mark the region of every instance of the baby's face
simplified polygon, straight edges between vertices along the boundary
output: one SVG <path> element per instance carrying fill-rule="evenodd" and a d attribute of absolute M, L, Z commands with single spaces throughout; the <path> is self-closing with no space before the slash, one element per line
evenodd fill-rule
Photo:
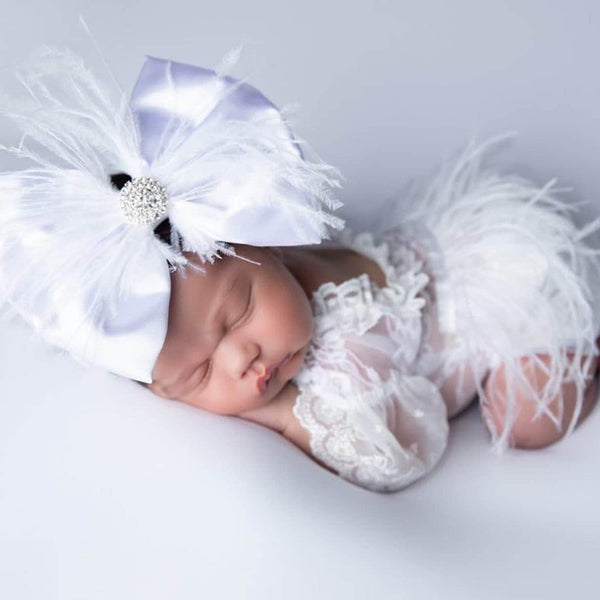
<path fill-rule="evenodd" d="M 189 269 L 172 273 L 168 329 L 166 338 L 153 370 L 153 382 L 147 386 L 156 394 L 166 398 L 176 399 L 215 413 L 233 415 L 263 406 L 272 400 L 301 367 L 312 335 L 313 321 L 310 303 L 305 292 L 281 259 L 281 250 L 235 245 L 237 255 L 262 264 L 256 265 L 238 258 L 226 256 L 212 263 L 201 263 L 195 254 L 185 253 L 188 259 L 205 269 L 205 274 Z M 287 358 L 286 362 L 271 374 L 264 388 L 264 374 Z"/>

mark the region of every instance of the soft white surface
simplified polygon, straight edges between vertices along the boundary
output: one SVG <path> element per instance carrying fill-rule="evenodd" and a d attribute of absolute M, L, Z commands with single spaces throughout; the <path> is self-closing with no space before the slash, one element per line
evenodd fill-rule
<path fill-rule="evenodd" d="M 488 437 L 475 409 L 452 421 L 449 449 L 434 473 L 397 495 L 381 496 L 357 488 L 321 469 L 290 444 L 265 429 L 231 418 L 218 417 L 155 397 L 137 385 L 100 372 L 91 373 L 30 339 L 20 326 L 2 326 L 0 340 L 0 597 L 13 599 L 312 598 L 592 598 L 600 582 L 595 567 L 600 549 L 600 410 L 596 410 L 572 438 L 542 452 L 514 452 L 499 460 L 489 452 Z M 369 223 L 366 213 L 414 176 L 429 171 L 444 154 L 460 148 L 471 132 L 483 135 L 516 128 L 522 134 L 508 158 L 544 180 L 554 176 L 575 187 L 574 200 L 599 198 L 597 166 L 600 147 L 600 88 L 598 75 L 600 7 L 594 1 L 420 2 L 252 2 L 177 0 L 149 3 L 34 0 L 6 7 L 0 27 L 2 66 L 9 66 L 38 42 L 73 43 L 86 40 L 75 20 L 82 10 L 121 81 L 132 83 L 145 53 L 209 65 L 241 40 L 248 41 L 252 81 L 278 104 L 298 100 L 302 105 L 298 130 L 324 158 L 339 166 L 348 179 L 342 197 L 356 222 Z"/>

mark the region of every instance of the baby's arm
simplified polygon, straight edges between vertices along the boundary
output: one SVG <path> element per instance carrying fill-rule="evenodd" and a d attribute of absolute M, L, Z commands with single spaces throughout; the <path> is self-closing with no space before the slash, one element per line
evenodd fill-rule
<path fill-rule="evenodd" d="M 293 409 L 298 393 L 298 387 L 290 380 L 274 399 L 265 406 L 240 413 L 239 416 L 244 419 L 263 425 L 281 434 L 304 451 L 312 458 L 310 446 L 310 436 L 308 431 L 304 429 L 296 418 L 293 413 Z"/>
<path fill-rule="evenodd" d="M 356 392 L 353 396 L 348 382 L 343 382 L 339 372 L 337 383 L 346 392 L 342 396 L 327 382 L 309 381 L 301 392 L 295 384 L 288 384 L 267 406 L 240 414 L 241 417 L 268 427 L 280 433 L 300 448 L 318 464 L 354 483 L 366 488 L 382 492 L 397 491 L 423 476 L 433 468 L 446 447 L 448 431 L 446 408 L 440 393 L 433 383 L 421 376 L 406 376 L 393 371 L 383 384 L 375 405 L 373 394 Z"/>

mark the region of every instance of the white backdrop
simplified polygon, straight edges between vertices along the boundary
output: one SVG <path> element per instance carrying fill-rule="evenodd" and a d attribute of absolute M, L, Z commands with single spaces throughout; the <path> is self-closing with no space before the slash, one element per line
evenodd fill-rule
<path fill-rule="evenodd" d="M 84 369 L 32 338 L 21 324 L 3 325 L 0 337 L 0 598 L 21 599 L 306 598 L 591 598 L 598 584 L 595 570 L 600 549 L 600 409 L 570 439 L 541 452 L 513 452 L 499 460 L 489 452 L 488 437 L 475 409 L 452 421 L 449 449 L 434 473 L 401 493 L 383 497 L 352 486 L 318 467 L 290 444 L 265 429 L 232 418 L 218 417 L 155 397 L 132 382 Z M 351 224 L 367 227 L 378 213 L 375 209 L 414 176 L 425 177 L 444 156 L 461 148 L 471 134 L 484 136 L 515 129 L 521 134 L 503 158 L 542 183 L 553 177 L 572 189 L 572 201 L 590 201 L 580 220 L 600 209 L 600 87 L 598 75 L 600 5 L 591 1 L 408 1 L 374 0 L 370 2 L 185 0 L 113 1 L 25 1 L 5 4 L 0 25 L 0 85 L 5 86 L 10 68 L 39 43 L 73 45 L 92 57 L 91 43 L 77 22 L 82 13 L 121 83 L 129 90 L 146 54 L 212 67 L 228 49 L 245 41 L 246 48 L 237 71 L 279 105 L 298 101 L 301 106 L 295 130 L 327 161 L 339 167 L 347 179 L 341 197 Z"/>

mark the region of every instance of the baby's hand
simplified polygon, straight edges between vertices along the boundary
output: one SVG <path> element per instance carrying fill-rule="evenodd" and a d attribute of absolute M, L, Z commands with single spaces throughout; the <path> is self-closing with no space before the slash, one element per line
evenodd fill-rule
<path fill-rule="evenodd" d="M 309 432 L 302 427 L 293 413 L 293 409 L 298 392 L 298 388 L 291 380 L 282 389 L 268 404 L 260 408 L 244 411 L 238 415 L 242 418 L 263 425 L 276 431 L 281 434 L 310 455 L 310 441 Z"/>

